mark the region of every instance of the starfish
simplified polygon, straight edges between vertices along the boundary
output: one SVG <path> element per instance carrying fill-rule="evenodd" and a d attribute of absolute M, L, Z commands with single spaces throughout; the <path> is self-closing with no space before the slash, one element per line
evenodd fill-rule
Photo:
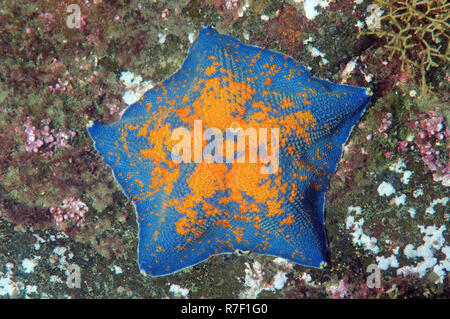
<path fill-rule="evenodd" d="M 234 252 L 238 250 L 281 257 L 305 266 L 318 267 L 325 261 L 327 244 L 324 217 L 325 196 L 330 176 L 334 173 L 342 152 L 342 147 L 348 138 L 354 125 L 359 121 L 370 99 L 368 91 L 364 88 L 336 84 L 312 77 L 306 69 L 293 59 L 280 53 L 245 44 L 230 36 L 220 34 L 213 28 L 205 27 L 192 45 L 180 70 L 147 92 L 126 110 L 119 121 L 109 124 L 94 122 L 88 130 L 96 148 L 110 167 L 125 193 L 135 204 L 139 229 L 138 261 L 141 271 L 152 276 L 167 275 L 203 261 L 213 255 Z"/>

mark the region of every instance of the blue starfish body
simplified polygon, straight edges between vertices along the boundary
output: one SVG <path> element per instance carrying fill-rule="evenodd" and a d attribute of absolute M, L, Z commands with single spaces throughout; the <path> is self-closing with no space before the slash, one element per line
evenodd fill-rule
<path fill-rule="evenodd" d="M 306 69 L 293 59 L 282 54 L 245 44 L 230 36 L 220 34 L 212 28 L 204 28 L 192 46 L 180 70 L 145 94 L 125 111 L 120 121 L 110 124 L 95 123 L 88 128 L 90 136 L 126 194 L 135 203 L 139 225 L 139 240 L 138 255 L 140 269 L 153 276 L 165 275 L 196 264 L 213 255 L 241 250 L 282 257 L 302 265 L 317 267 L 325 260 L 327 243 L 324 222 L 324 202 L 330 174 L 334 173 L 342 152 L 342 146 L 367 107 L 369 96 L 365 88 L 336 84 L 312 77 Z M 250 161 L 251 138 L 226 154 L 228 142 L 237 142 L 243 131 L 260 133 L 256 147 L 257 161 Z M 174 152 L 184 137 L 189 141 L 183 152 Z M 213 128 L 222 133 L 207 137 L 206 131 Z M 264 133 L 268 142 L 262 144 Z"/>

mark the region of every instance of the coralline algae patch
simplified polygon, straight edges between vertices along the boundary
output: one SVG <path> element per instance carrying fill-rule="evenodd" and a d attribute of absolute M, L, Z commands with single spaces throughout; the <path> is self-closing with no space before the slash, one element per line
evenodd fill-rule
<path fill-rule="evenodd" d="M 0 297 L 5 297 L 14 298 L 20 296 L 26 298 L 30 298 L 38 296 L 37 286 L 33 284 L 25 284 L 21 281 L 14 278 L 14 274 L 16 270 L 15 266 L 12 262 L 8 262 L 2 267 L 0 267 Z M 32 272 L 36 264 L 36 259 L 26 259 L 22 262 L 23 272 L 28 273 Z"/>
<path fill-rule="evenodd" d="M 171 284 L 169 291 L 169 292 L 173 294 L 174 297 L 183 298 L 187 298 L 187 297 L 189 293 L 189 289 L 181 287 L 180 285 L 176 284 Z"/>
<path fill-rule="evenodd" d="M 347 209 L 349 214 L 346 221 L 346 228 L 352 236 L 352 241 L 354 245 L 360 246 L 376 255 L 379 251 L 379 247 L 376 244 L 378 239 L 369 236 L 363 232 L 364 219 L 361 215 L 361 207 L 355 207 L 351 206 Z"/>
<path fill-rule="evenodd" d="M 376 189 L 378 200 L 382 203 L 380 207 L 363 209 L 359 206 L 352 206 L 348 207 L 346 223 L 346 231 L 351 236 L 353 245 L 364 251 L 382 271 L 389 271 L 390 268 L 395 269 L 395 275 L 400 276 L 416 275 L 420 278 L 428 277 L 434 284 L 443 284 L 450 271 L 450 244 L 446 236 L 448 222 L 450 218 L 448 207 L 449 197 L 445 196 L 431 200 L 426 206 L 416 199 L 424 196 L 424 186 L 412 188 L 409 181 L 414 180 L 414 175 L 412 171 L 407 170 L 405 162 L 401 159 L 389 166 L 390 170 L 398 176 L 401 182 L 394 187 L 389 181 L 381 181 Z M 373 231 L 377 227 L 370 215 L 381 215 L 382 220 L 389 220 L 391 229 L 387 231 Z M 367 227 L 372 228 L 371 235 L 364 232 Z M 370 219 L 370 223 L 366 222 L 365 217 Z M 410 234 L 404 234 L 406 230 Z M 378 209 L 383 211 L 373 211 Z"/>
<path fill-rule="evenodd" d="M 435 282 L 442 284 L 447 272 L 450 271 L 450 246 L 444 246 L 447 240 L 443 237 L 443 233 L 446 229 L 445 224 L 438 228 L 436 225 L 424 227 L 426 226 L 419 225 L 418 227 L 424 235 L 423 240 L 423 244 L 415 248 L 412 244 L 408 244 L 404 249 L 403 252 L 408 259 L 416 258 L 417 257 L 422 259 L 415 265 L 409 265 L 401 267 L 397 270 L 397 274 L 401 274 L 404 275 L 417 273 L 420 277 L 424 277 L 428 269 L 431 269 L 438 277 Z M 440 251 L 445 257 L 445 259 L 438 260 L 434 255 Z"/>
<path fill-rule="evenodd" d="M 153 88 L 155 84 L 151 81 L 142 81 L 142 77 L 140 75 L 136 75 L 129 71 L 121 72 L 120 79 L 127 89 L 122 97 L 123 101 L 128 105 L 130 105 L 138 101 L 138 100 L 144 93 Z"/>
<path fill-rule="evenodd" d="M 308 19 L 313 20 L 319 13 L 316 9 L 316 7 L 326 8 L 332 0 L 296 0 L 298 1 L 293 1 L 299 3 L 303 2 L 305 14 Z"/>
<path fill-rule="evenodd" d="M 62 289 L 66 286 L 67 266 L 74 255 L 65 247 L 56 245 L 57 242 L 67 238 L 63 234 L 51 235 L 45 241 L 39 234 L 33 234 L 34 245 L 30 246 L 31 250 L 26 258 L 21 261 L 17 262 L 13 260 L 7 261 L 4 265 L 0 265 L 0 297 L 17 298 L 41 298 L 64 297 L 58 294 L 54 295 L 51 291 L 55 288 L 47 285 L 56 283 L 61 284 Z M 54 268 L 46 284 L 36 279 L 42 271 L 41 270 L 47 268 Z M 56 247 L 50 251 L 41 248 L 48 245 Z"/>
<path fill-rule="evenodd" d="M 5 257 L 0 264 L 0 298 L 78 298 L 82 295 L 88 294 L 92 298 L 101 295 L 104 285 L 110 286 L 113 291 L 109 296 L 124 297 L 130 297 L 135 296 L 127 284 L 136 285 L 132 280 L 128 282 L 124 278 L 131 273 L 127 270 L 125 275 L 124 269 L 129 269 L 129 265 L 119 258 L 111 260 L 109 263 L 94 256 L 86 255 L 82 245 L 68 241 L 68 237 L 61 232 L 54 234 L 41 232 L 31 234 L 23 233 L 15 236 L 16 244 L 11 241 L 4 243 L 0 247 L 10 250 L 18 245 L 22 248 L 19 257 L 12 255 Z M 74 269 L 79 269 L 80 289 L 70 283 L 75 284 Z M 101 280 L 98 273 L 103 273 Z M 30 243 L 24 246 L 26 242 Z"/>
<path fill-rule="evenodd" d="M 252 299 L 257 298 L 260 293 L 264 291 L 276 292 L 277 290 L 281 290 L 285 285 L 287 281 L 287 271 L 292 270 L 292 264 L 283 259 L 278 257 L 273 261 L 277 268 L 281 268 L 274 274 L 271 281 L 267 282 L 265 279 L 263 267 L 261 263 L 256 260 L 252 264 L 246 263 L 245 275 L 244 290 L 240 293 L 239 298 L 250 298 Z"/>

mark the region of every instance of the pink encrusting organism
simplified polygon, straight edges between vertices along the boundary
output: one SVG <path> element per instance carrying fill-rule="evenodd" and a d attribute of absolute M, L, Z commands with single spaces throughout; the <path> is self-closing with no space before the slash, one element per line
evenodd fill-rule
<path fill-rule="evenodd" d="M 385 138 L 387 138 L 387 134 L 384 132 L 387 131 L 389 129 L 392 123 L 392 113 L 386 113 L 385 117 L 383 118 L 379 127 L 378 126 L 378 130 L 379 134 Z"/>
<path fill-rule="evenodd" d="M 58 207 L 54 206 L 50 207 L 50 213 L 53 215 L 55 223 L 57 229 L 61 229 L 64 221 L 72 220 L 77 227 L 83 227 L 84 225 L 86 214 L 88 211 L 88 206 L 81 201 L 72 197 L 70 197 L 63 200 L 62 204 Z"/>
<path fill-rule="evenodd" d="M 108 108 L 110 116 L 111 115 L 119 114 L 122 110 L 118 107 L 116 103 L 112 103 L 108 102 L 106 104 L 107 109 Z"/>
<path fill-rule="evenodd" d="M 35 127 L 31 125 L 29 117 L 28 117 L 26 122 L 24 123 L 25 131 L 27 138 L 25 148 L 27 152 L 38 152 L 40 147 L 44 146 L 44 142 L 40 137 L 40 132 L 36 130 L 36 128 Z"/>
<path fill-rule="evenodd" d="M 346 282 L 344 280 L 340 280 L 339 285 L 340 286 L 332 286 L 327 288 L 327 290 L 331 293 L 331 297 L 334 299 L 340 299 L 348 297 L 349 293 L 349 289 L 350 285 Z"/>
<path fill-rule="evenodd" d="M 403 152 L 407 152 L 408 150 L 408 142 L 406 141 L 401 141 L 399 142 L 398 142 L 397 146 L 397 150 Z"/>
<path fill-rule="evenodd" d="M 52 13 L 42 13 L 42 11 L 38 17 L 44 21 L 43 28 L 46 32 L 50 32 L 52 29 L 51 25 L 52 26 L 55 22 L 55 19 Z"/>
<path fill-rule="evenodd" d="M 23 125 L 25 129 L 24 131 L 27 137 L 25 148 L 26 152 L 31 153 L 35 153 L 39 152 L 44 156 L 48 157 L 53 155 L 53 150 L 60 148 L 64 149 L 68 149 L 72 147 L 69 143 L 70 140 L 73 139 L 76 134 L 73 130 L 66 131 L 50 129 L 50 119 L 44 119 L 40 121 L 44 126 L 41 130 L 32 125 L 29 116 L 26 121 Z"/>
<path fill-rule="evenodd" d="M 440 116 L 436 116 L 435 112 L 429 110 L 428 115 L 432 117 L 427 117 L 423 114 L 419 114 L 419 121 L 414 121 L 412 124 L 414 127 L 420 129 L 414 140 L 414 144 L 418 149 L 421 155 L 423 161 L 433 174 L 433 181 L 440 182 L 445 186 L 450 186 L 450 164 L 444 160 L 440 151 L 435 148 L 436 144 L 447 140 L 450 136 L 450 128 L 444 129 L 444 119 Z M 447 143 L 447 145 L 447 151 L 449 148 Z M 450 150 L 448 155 L 450 158 Z"/>

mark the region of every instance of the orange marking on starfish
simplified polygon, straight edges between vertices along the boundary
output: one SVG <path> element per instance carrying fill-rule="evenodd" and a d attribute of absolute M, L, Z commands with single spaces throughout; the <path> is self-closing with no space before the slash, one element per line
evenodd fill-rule
<path fill-rule="evenodd" d="M 293 128 L 292 124 L 297 122 L 297 126 L 293 127 L 296 129 L 298 137 L 302 137 L 308 145 L 312 145 L 308 131 L 311 128 L 316 126 L 315 118 L 313 114 L 309 111 L 298 111 L 298 112 L 287 115 L 280 119 L 280 124 L 286 127 L 286 134 L 290 134 Z"/>
<path fill-rule="evenodd" d="M 294 217 L 295 216 L 291 214 L 287 214 L 289 215 L 280 222 L 280 226 L 283 225 L 287 225 L 289 226 L 293 224 L 295 220 Z"/>
<path fill-rule="evenodd" d="M 136 125 L 129 124 L 125 126 L 127 127 L 126 128 L 129 130 L 135 130 L 139 127 Z"/>
<path fill-rule="evenodd" d="M 138 179 L 134 179 L 134 180 L 139 186 L 141 189 L 143 186 L 143 185 L 142 181 Z"/>
<path fill-rule="evenodd" d="M 210 76 L 217 71 L 217 67 L 213 65 L 214 66 L 208 66 L 205 71 L 205 75 L 208 76 Z"/>
<path fill-rule="evenodd" d="M 236 242 L 239 243 L 242 241 L 243 236 L 244 228 L 240 227 L 235 227 L 235 230 L 231 229 L 230 228 L 230 232 L 232 232 L 236 237 Z"/>
<path fill-rule="evenodd" d="M 289 195 L 289 200 L 291 203 L 295 201 L 296 197 L 298 194 L 298 185 L 294 183 L 292 183 L 291 186 L 292 187 L 290 197 Z"/>
<path fill-rule="evenodd" d="M 190 106 L 186 106 L 188 107 L 181 108 L 174 111 L 177 115 L 179 118 L 183 120 L 187 118 L 191 110 Z"/>
<path fill-rule="evenodd" d="M 232 227 L 228 219 L 222 218 L 224 219 L 220 219 L 215 222 L 215 226 L 221 226 L 226 229 L 230 228 Z"/>
<path fill-rule="evenodd" d="M 281 102 L 280 105 L 282 109 L 285 109 L 295 105 L 288 97 L 283 97 Z"/>

